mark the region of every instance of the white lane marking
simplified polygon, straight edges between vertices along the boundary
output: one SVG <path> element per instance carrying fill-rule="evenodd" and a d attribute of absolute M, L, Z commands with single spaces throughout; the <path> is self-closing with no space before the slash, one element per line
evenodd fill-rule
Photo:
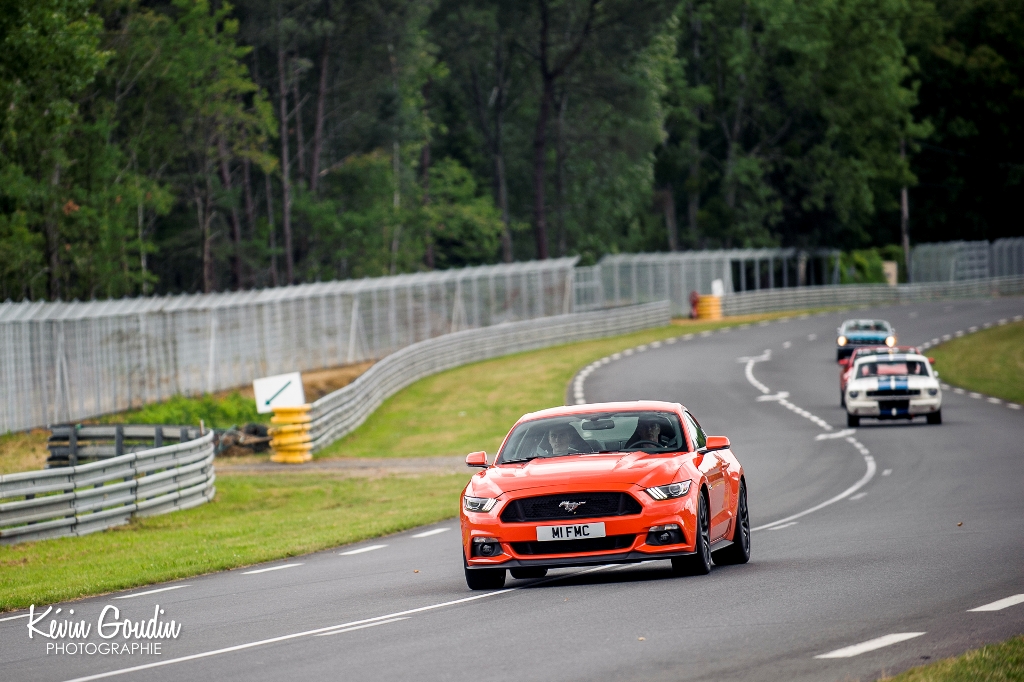
<path fill-rule="evenodd" d="M 328 636 L 340 634 L 377 626 L 392 623 L 409 619 L 409 617 L 402 617 L 371 623 L 331 631 L 314 635 L 318 637 Z"/>
<path fill-rule="evenodd" d="M 817 334 L 809 334 L 807 338 L 808 338 L 808 341 L 815 341 L 817 338 Z"/>
<path fill-rule="evenodd" d="M 446 532 L 451 529 L 448 527 L 442 527 L 419 533 L 412 536 L 414 538 L 422 538 L 431 536 Z"/>
<path fill-rule="evenodd" d="M 892 471 L 892 469 L 886 469 L 881 472 L 882 477 L 891 475 Z"/>
<path fill-rule="evenodd" d="M 844 429 L 837 432 L 819 434 L 815 436 L 815 441 L 820 441 L 829 439 L 844 438 L 851 436 L 856 433 L 856 429 Z"/>
<path fill-rule="evenodd" d="M 765 524 L 751 529 L 751 532 L 760 530 L 773 528 L 793 520 L 797 519 L 831 505 L 848 497 L 865 485 L 872 479 L 876 471 L 876 465 L 874 459 L 869 455 L 864 455 L 867 469 L 863 477 L 851 487 L 837 495 L 817 505 L 798 513 L 771 523 Z"/>
<path fill-rule="evenodd" d="M 1018 594 L 985 605 L 968 610 L 968 612 L 985 612 L 998 611 L 1024 602 L 1024 594 Z"/>
<path fill-rule="evenodd" d="M 850 497 L 850 501 L 854 501 L 859 500 L 865 497 L 867 494 L 866 492 L 862 492 L 854 495 Z"/>
<path fill-rule="evenodd" d="M 924 632 L 908 632 L 904 633 L 895 633 L 883 636 L 854 645 L 835 650 L 827 653 L 815 656 L 816 659 L 846 658 L 856 656 L 868 652 L 915 638 L 927 634 Z"/>
<path fill-rule="evenodd" d="M 143 670 L 204 658 L 260 646 L 368 623 L 395 619 L 401 617 L 491 597 L 523 589 L 523 587 L 507 588 L 450 601 L 430 605 L 361 620 L 344 623 L 256 641 L 180 657 L 92 675 L 69 680 L 65 682 L 89 682 L 93 680 L 109 678 Z M 531 583 L 528 587 L 606 569 L 614 566 L 612 563 L 586 570 L 553 577 L 542 581 Z"/>
<path fill-rule="evenodd" d="M 1007 403 L 1007 407 L 1011 409 L 1018 410 L 1022 409 L 1020 404 L 1012 403 Z"/>
<path fill-rule="evenodd" d="M 789 341 L 787 341 L 783 343 L 783 348 L 786 349 L 790 348 L 792 345 L 793 344 Z"/>
<path fill-rule="evenodd" d="M 932 345 L 938 345 L 940 340 L 939 338 L 933 338 L 930 343 Z"/>
<path fill-rule="evenodd" d="M 973 333 L 978 331 L 978 327 L 976 326 L 971 326 L 970 328 L 969 326 L 968 332 Z"/>
<path fill-rule="evenodd" d="M 770 395 L 765 395 L 757 397 L 756 400 L 759 402 L 780 401 L 789 397 L 789 393 L 784 391 L 778 393 Z"/>
<path fill-rule="evenodd" d="M 0 618 L 0 622 L 4 622 L 28 617 L 31 614 L 20 614 L 22 615 L 11 616 L 3 618 Z"/>
<path fill-rule="evenodd" d="M 756 363 L 770 360 L 771 356 L 771 349 L 766 349 L 762 355 L 753 357 L 745 357 L 737 358 L 737 362 L 741 362 L 746 364 L 745 370 L 745 374 L 748 381 L 750 383 L 762 393 L 766 394 L 770 393 L 770 389 L 755 378 L 753 374 L 753 368 Z"/>
<path fill-rule="evenodd" d="M 990 397 L 986 399 L 989 403 L 996 404 L 1001 404 L 1002 402 L 999 398 L 991 397 Z"/>
<path fill-rule="evenodd" d="M 248 575 L 257 574 L 296 567 L 303 565 L 302 563 L 293 563 L 291 564 L 286 564 L 267 568 L 248 571 L 242 572 L 243 575 Z"/>
<path fill-rule="evenodd" d="M 176 586 L 171 586 L 137 593 L 114 597 L 114 599 L 126 599 L 138 597 L 183 588 L 191 586 L 189 585 L 174 585 Z"/>
<path fill-rule="evenodd" d="M 963 330 L 959 330 L 955 332 L 955 336 L 958 338 L 964 336 L 964 332 Z"/>
<path fill-rule="evenodd" d="M 948 341 L 951 340 L 952 336 L 950 334 L 946 334 L 942 336 L 942 340 L 944 341 Z"/>
<path fill-rule="evenodd" d="M 773 531 L 782 529 L 790 527 L 798 524 L 797 520 L 777 526 L 768 529 Z"/>
<path fill-rule="evenodd" d="M 971 392 L 968 396 L 975 399 L 979 399 L 983 397 L 982 394 L 975 392 Z"/>
<path fill-rule="evenodd" d="M 964 389 L 960 388 L 954 388 L 953 390 L 956 394 L 960 395 L 964 395 L 965 393 Z"/>
<path fill-rule="evenodd" d="M 382 544 L 380 545 L 373 545 L 338 553 L 338 554 L 342 556 L 346 556 L 355 555 L 372 551 L 378 550 L 386 547 L 387 545 Z"/>
<path fill-rule="evenodd" d="M 700 333 L 701 338 L 702 337 L 707 337 L 712 336 L 713 332 L 709 330 Z"/>
<path fill-rule="evenodd" d="M 1017 315 L 1012 319 L 1016 322 L 1020 322 L 1020 321 L 1024 320 L 1024 315 Z"/>
<path fill-rule="evenodd" d="M 998 320 L 998 325 L 1003 326 L 1001 325 L 1006 325 L 1008 322 L 1007 318 L 1002 318 Z"/>
<path fill-rule="evenodd" d="M 691 340 L 695 337 L 693 333 L 689 333 L 680 337 L 682 340 L 687 341 Z"/>

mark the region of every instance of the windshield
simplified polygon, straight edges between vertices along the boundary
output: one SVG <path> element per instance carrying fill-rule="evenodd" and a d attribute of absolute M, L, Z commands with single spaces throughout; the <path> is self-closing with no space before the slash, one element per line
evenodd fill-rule
<path fill-rule="evenodd" d="M 547 458 L 571 455 L 629 451 L 666 452 L 686 450 L 678 416 L 671 412 L 630 411 L 626 412 L 603 412 L 533 420 L 516 426 L 499 454 L 498 463 L 522 462 L 538 458 Z"/>
<path fill-rule="evenodd" d="M 869 362 L 861 364 L 858 369 L 857 377 L 860 378 L 878 376 L 905 376 L 912 375 L 927 376 L 928 373 L 925 367 L 925 363 L 921 361 L 909 360 L 911 361 L 889 362 Z"/>
<path fill-rule="evenodd" d="M 888 332 L 890 328 L 887 322 L 879 320 L 856 320 L 852 321 L 848 321 L 845 325 L 845 332 Z"/>

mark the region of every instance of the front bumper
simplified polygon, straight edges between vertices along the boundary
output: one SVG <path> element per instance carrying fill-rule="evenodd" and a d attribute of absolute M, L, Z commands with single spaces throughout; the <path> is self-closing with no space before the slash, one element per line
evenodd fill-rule
<path fill-rule="evenodd" d="M 848 414 L 855 416 L 882 419 L 906 419 L 935 413 L 941 409 L 942 399 L 941 394 L 937 396 L 915 397 L 903 400 L 895 399 L 881 401 L 873 399 L 851 399 L 848 394 L 846 400 Z"/>
<path fill-rule="evenodd" d="M 509 523 L 501 521 L 500 514 L 511 500 L 542 494 L 548 495 L 562 491 L 548 489 L 519 491 L 502 497 L 498 505 L 488 513 L 460 512 L 463 540 L 463 550 L 467 568 L 563 567 L 610 563 L 633 563 L 654 559 L 665 559 L 692 554 L 695 548 L 696 508 L 699 486 L 692 486 L 688 495 L 679 499 L 656 501 L 635 487 L 602 486 L 601 490 L 611 492 L 627 492 L 640 503 L 642 510 L 639 514 L 624 516 L 551 520 Z M 531 543 L 534 548 L 545 543 L 537 543 L 537 527 L 573 523 L 600 523 L 605 523 L 606 536 L 634 536 L 629 546 L 608 550 L 589 552 L 553 552 L 549 554 L 530 554 L 517 552 L 514 543 Z M 668 545 L 649 545 L 646 541 L 651 527 L 675 523 L 683 533 L 683 543 Z M 471 546 L 473 537 L 493 537 L 499 540 L 503 554 L 491 557 L 472 556 Z M 563 491 L 569 494 L 575 491 Z"/>

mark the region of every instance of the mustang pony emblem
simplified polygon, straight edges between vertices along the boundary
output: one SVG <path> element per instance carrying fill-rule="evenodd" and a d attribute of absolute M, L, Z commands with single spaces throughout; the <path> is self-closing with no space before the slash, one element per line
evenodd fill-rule
<path fill-rule="evenodd" d="M 587 503 L 584 501 L 578 502 L 566 501 L 562 501 L 558 506 L 566 510 L 567 512 L 572 513 L 579 507 Z"/>

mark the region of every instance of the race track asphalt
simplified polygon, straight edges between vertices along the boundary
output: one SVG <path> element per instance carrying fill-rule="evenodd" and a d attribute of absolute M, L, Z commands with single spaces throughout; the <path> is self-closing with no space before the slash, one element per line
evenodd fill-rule
<path fill-rule="evenodd" d="M 463 579 L 456 520 L 295 559 L 58 605 L 94 625 L 87 642 L 100 642 L 94 623 L 104 605 L 118 606 L 121 619 L 148 620 L 157 604 L 183 627 L 177 639 L 163 641 L 160 655 L 47 654 L 45 638 L 28 638 L 24 611 L 0 615 L 0 680 L 120 679 L 125 680 L 817 680 L 871 679 L 1024 632 L 1024 603 L 978 612 L 970 610 L 1024 593 L 1024 409 L 944 390 L 944 425 L 868 422 L 845 435 L 845 412 L 839 407 L 834 328 L 845 317 L 885 317 L 894 323 L 902 343 L 918 344 L 1024 314 L 1024 298 L 907 305 L 796 318 L 647 347 L 596 367 L 583 384 L 587 402 L 646 398 L 683 402 L 711 435 L 728 435 L 745 469 L 754 533 L 751 563 L 714 569 L 708 577 L 673 578 L 665 563 L 554 571 L 544 580 L 509 580 L 502 592 L 469 592 Z M 878 638 L 884 646 L 841 651 Z"/>

